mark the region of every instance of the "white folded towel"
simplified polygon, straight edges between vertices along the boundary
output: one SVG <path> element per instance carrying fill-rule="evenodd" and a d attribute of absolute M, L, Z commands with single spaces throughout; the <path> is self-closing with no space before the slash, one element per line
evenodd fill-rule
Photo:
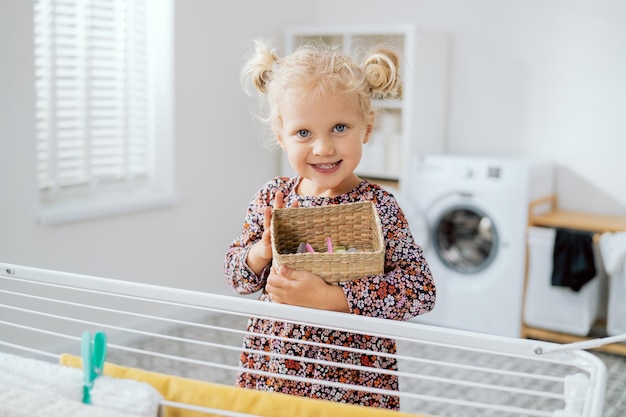
<path fill-rule="evenodd" d="M 7 386 L 33 393 L 45 394 L 54 397 L 59 397 L 82 404 L 83 380 L 83 374 L 82 370 L 44 361 L 0 352 L 0 385 Z M 93 406 L 118 410 L 130 415 L 146 417 L 157 417 L 162 397 L 159 392 L 150 385 L 139 381 L 121 379 L 104 376 L 100 376 L 94 381 L 91 391 L 91 401 Z"/>
<path fill-rule="evenodd" d="M 599 245 L 600 251 L 605 269 L 609 276 L 616 277 L 621 273 L 624 278 L 624 284 L 626 287 L 626 232 L 607 232 L 600 235 Z"/>

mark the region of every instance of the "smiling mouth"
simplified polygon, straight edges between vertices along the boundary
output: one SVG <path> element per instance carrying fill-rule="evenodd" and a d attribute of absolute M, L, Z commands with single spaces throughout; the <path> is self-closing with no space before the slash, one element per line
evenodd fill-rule
<path fill-rule="evenodd" d="M 334 163 L 314 164 L 313 165 L 316 169 L 323 170 L 331 170 L 338 166 L 340 162 L 336 162 Z"/>

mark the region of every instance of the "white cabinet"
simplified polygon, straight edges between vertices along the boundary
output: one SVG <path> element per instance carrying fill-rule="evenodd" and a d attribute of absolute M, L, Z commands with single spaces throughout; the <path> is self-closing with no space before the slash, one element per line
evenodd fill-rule
<path fill-rule="evenodd" d="M 403 97 L 399 100 L 374 100 L 373 104 L 378 112 L 374 131 L 368 143 L 364 147 L 363 156 L 357 175 L 375 180 L 389 181 L 402 187 L 403 181 L 407 176 L 411 155 L 444 151 L 445 116 L 448 78 L 448 36 L 443 33 L 420 30 L 411 25 L 395 25 L 391 27 L 330 27 L 320 26 L 287 28 L 285 44 L 287 55 L 304 43 L 321 40 L 325 43 L 338 46 L 348 55 L 361 58 L 372 46 L 381 45 L 392 46 L 401 56 L 400 74 L 403 84 Z M 282 175 L 294 174 L 283 156 L 282 161 Z"/>

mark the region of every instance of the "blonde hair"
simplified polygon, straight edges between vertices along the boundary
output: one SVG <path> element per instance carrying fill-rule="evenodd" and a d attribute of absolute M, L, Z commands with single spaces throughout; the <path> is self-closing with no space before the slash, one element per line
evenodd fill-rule
<path fill-rule="evenodd" d="M 257 40 L 252 54 L 245 64 L 241 75 L 245 90 L 251 94 L 249 86 L 266 96 L 266 115 L 261 118 L 275 128 L 279 122 L 278 107 L 283 100 L 293 98 L 294 94 L 303 95 L 314 93 L 319 94 L 356 94 L 359 100 L 360 111 L 364 118 L 368 117 L 372 110 L 371 102 L 372 98 L 381 99 L 397 99 L 402 97 L 402 85 L 399 73 L 399 55 L 393 50 L 386 47 L 378 47 L 367 53 L 360 63 L 340 52 L 335 48 L 322 43 L 312 43 L 301 46 L 290 55 L 280 58 L 272 47 L 267 43 Z"/>

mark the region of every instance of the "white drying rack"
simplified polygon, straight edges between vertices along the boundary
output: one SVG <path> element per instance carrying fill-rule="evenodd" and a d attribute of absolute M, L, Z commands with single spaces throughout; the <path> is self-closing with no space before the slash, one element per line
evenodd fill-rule
<path fill-rule="evenodd" d="M 605 366 L 599 358 L 580 349 L 596 346 L 564 345 L 440 328 L 409 322 L 399 322 L 263 302 L 240 297 L 233 297 L 9 264 L 0 264 L 0 351 L 57 360 L 60 353 L 72 353 L 78 349 L 81 331 L 92 329 L 104 329 L 108 336 L 112 358 L 117 350 L 120 363 L 133 357 L 132 365 L 228 385 L 234 382 L 247 318 L 253 316 L 396 339 L 398 346 L 398 353 L 400 392 L 385 392 L 399 396 L 403 412 L 443 416 L 482 416 L 601 417 L 607 376 Z M 207 353 L 205 358 L 190 357 L 186 354 L 198 346 Z M 170 403 L 166 405 L 197 410 L 203 408 L 188 404 Z M 173 354 L 168 349 L 175 344 L 182 346 Z M 623 340 L 611 339 L 593 343 L 605 343 Z M 204 411 L 220 414 L 220 410 L 206 409 Z M 236 415 L 224 410 L 221 415 Z"/>

